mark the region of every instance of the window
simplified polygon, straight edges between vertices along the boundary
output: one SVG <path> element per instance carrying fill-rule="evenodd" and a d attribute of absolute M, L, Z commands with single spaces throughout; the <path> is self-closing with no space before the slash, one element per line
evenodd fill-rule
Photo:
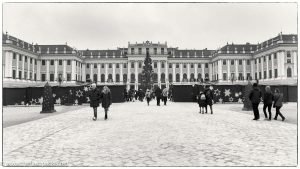
<path fill-rule="evenodd" d="M 77 61 L 75 61 L 75 65 L 77 66 Z"/>
<path fill-rule="evenodd" d="M 187 67 L 186 64 L 183 64 L 183 68 L 186 68 Z"/>
<path fill-rule="evenodd" d="M 223 65 L 226 65 L 226 60 L 223 60 Z"/>
<path fill-rule="evenodd" d="M 71 65 L 71 61 L 69 60 L 67 60 L 67 65 Z"/>
<path fill-rule="evenodd" d="M 34 81 L 36 81 L 36 72 L 34 75 Z"/>
<path fill-rule="evenodd" d="M 112 68 L 112 64 L 110 62 L 109 64 L 109 68 Z"/>
<path fill-rule="evenodd" d="M 131 54 L 135 54 L 134 48 L 131 48 Z"/>
<path fill-rule="evenodd" d="M 68 73 L 67 76 L 67 81 L 71 81 L 71 74 Z"/>
<path fill-rule="evenodd" d="M 291 54 L 288 50 L 287 55 L 287 63 L 291 63 Z"/>
<path fill-rule="evenodd" d="M 255 73 L 255 77 L 256 81 L 258 78 L 257 77 L 257 73 Z"/>
<path fill-rule="evenodd" d="M 180 82 L 180 74 L 178 72 L 176 75 L 176 82 Z"/>
<path fill-rule="evenodd" d="M 23 55 L 19 54 L 19 61 L 22 61 L 22 56 Z"/>
<path fill-rule="evenodd" d="M 142 63 L 140 61 L 139 63 L 139 68 L 143 67 L 142 66 Z"/>
<path fill-rule="evenodd" d="M 205 68 L 208 68 L 208 63 L 205 63 Z"/>
<path fill-rule="evenodd" d="M 101 74 L 101 82 L 105 82 L 105 75 L 103 74 Z"/>
<path fill-rule="evenodd" d="M 138 48 L 138 54 L 142 54 L 142 48 Z"/>
<path fill-rule="evenodd" d="M 42 60 L 42 65 L 45 65 L 45 60 Z"/>
<path fill-rule="evenodd" d="M 269 78 L 272 78 L 272 70 L 269 70 Z"/>
<path fill-rule="evenodd" d="M 179 64 L 176 64 L 176 68 L 179 68 Z"/>
<path fill-rule="evenodd" d="M 59 65 L 62 65 L 62 60 L 59 60 Z"/>
<path fill-rule="evenodd" d="M 250 77 L 250 73 L 247 73 L 247 80 L 252 80 Z"/>
<path fill-rule="evenodd" d="M 16 59 L 16 53 L 13 53 L 13 59 Z"/>
<path fill-rule="evenodd" d="M 97 68 L 97 64 L 95 62 L 94 64 L 94 68 L 96 69 Z"/>
<path fill-rule="evenodd" d="M 266 60 L 266 56 L 264 56 L 263 59 L 264 63 Z"/>
<path fill-rule="evenodd" d="M 86 74 L 86 81 L 89 82 L 90 82 L 90 75 L 88 74 Z"/>
<path fill-rule="evenodd" d="M 89 70 L 90 65 L 89 67 L 90 64 L 86 64 L 86 65 Z"/>
<path fill-rule="evenodd" d="M 26 70 L 24 73 L 24 79 L 28 79 Z"/>
<path fill-rule="evenodd" d="M 37 60 L 33 60 L 35 61 L 35 65 L 37 65 Z"/>
<path fill-rule="evenodd" d="M 169 82 L 173 82 L 173 77 L 171 73 L 169 73 L 168 78 L 169 78 Z"/>
<path fill-rule="evenodd" d="M 247 65 L 250 65 L 250 60 L 247 60 Z"/>
<path fill-rule="evenodd" d="M 50 74 L 50 81 L 54 81 L 54 74 Z"/>
<path fill-rule="evenodd" d="M 157 52 L 157 48 L 154 48 L 154 53 L 156 56 Z"/>
<path fill-rule="evenodd" d="M 125 62 L 124 64 L 124 68 L 127 68 L 127 64 Z"/>
<path fill-rule="evenodd" d="M 198 81 L 201 81 L 202 77 L 202 76 L 199 72 L 198 74 Z"/>
<path fill-rule="evenodd" d="M 23 78 L 22 77 L 22 71 L 19 71 L 19 79 Z"/>
<path fill-rule="evenodd" d="M 239 77 L 238 78 L 239 80 L 243 80 L 243 76 L 242 73 L 239 73 Z"/>
<path fill-rule="evenodd" d="M 16 77 L 16 70 L 13 70 L 13 74 L 12 78 L 15 79 Z"/>
<path fill-rule="evenodd" d="M 135 63 L 131 62 L 131 68 L 134 68 L 134 64 Z"/>
<path fill-rule="evenodd" d="M 194 64 L 191 64 L 191 68 L 194 68 Z"/>
<path fill-rule="evenodd" d="M 116 68 L 119 68 L 119 63 L 117 63 L 116 66 Z"/>
<path fill-rule="evenodd" d="M 198 64 L 198 68 L 201 68 L 201 64 L 199 62 Z"/>
<path fill-rule="evenodd" d="M 268 72 L 264 71 L 264 79 L 268 78 L 267 77 L 267 74 L 266 73 Z"/>
<path fill-rule="evenodd" d="M 157 68 L 157 62 L 154 62 L 154 68 Z"/>
<path fill-rule="evenodd" d="M 116 82 L 120 82 L 120 75 L 118 74 L 116 74 Z"/>
<path fill-rule="evenodd" d="M 42 74 L 42 79 L 40 80 L 45 81 L 46 81 L 46 74 Z"/>
<path fill-rule="evenodd" d="M 97 76 L 97 74 L 94 74 L 93 77 L 93 81 L 96 82 L 98 81 Z"/>
<path fill-rule="evenodd" d="M 223 80 L 227 80 L 227 73 L 223 73 Z"/>
<path fill-rule="evenodd" d="M 130 77 L 131 77 L 130 81 L 131 83 L 135 82 L 135 74 L 132 73 Z M 153 76 L 155 75 L 154 73 Z"/>
<path fill-rule="evenodd" d="M 259 60 L 259 63 L 261 63 L 261 60 L 262 58 L 257 59 Z"/>
<path fill-rule="evenodd" d="M 172 68 L 172 64 L 169 64 L 169 68 Z"/>
<path fill-rule="evenodd" d="M 289 66 L 287 69 L 287 77 L 292 77 L 292 70 Z"/>
<path fill-rule="evenodd" d="M 242 65 L 242 60 L 239 60 L 239 65 Z"/>
<path fill-rule="evenodd" d="M 50 63 L 52 65 L 54 65 L 54 60 L 51 60 Z"/>
<path fill-rule="evenodd" d="M 165 67 L 164 63 L 161 63 L 161 67 L 164 68 Z"/>
<path fill-rule="evenodd" d="M 27 62 L 27 56 L 25 56 L 25 62 Z"/>
<path fill-rule="evenodd" d="M 271 60 L 271 55 L 268 56 L 269 60 Z"/>
<path fill-rule="evenodd" d="M 274 71 L 275 78 L 279 77 L 278 76 L 278 72 L 276 68 Z"/>
<path fill-rule="evenodd" d="M 146 48 L 146 53 L 149 53 L 149 48 Z"/>
<path fill-rule="evenodd" d="M 127 74 L 123 74 L 123 82 L 125 82 L 126 84 L 127 80 Z"/>
<path fill-rule="evenodd" d="M 274 59 L 277 59 L 277 53 L 274 53 Z"/>
<path fill-rule="evenodd" d="M 161 54 L 164 54 L 164 48 L 161 48 Z"/>
<path fill-rule="evenodd" d="M 29 76 L 30 74 L 29 79 L 32 80 L 32 72 L 30 72 Z"/>
<path fill-rule="evenodd" d="M 255 58 L 255 64 L 257 64 L 257 60 Z"/>
<path fill-rule="evenodd" d="M 259 79 L 262 79 L 262 74 L 263 73 L 259 72 Z"/>
<path fill-rule="evenodd" d="M 33 61 L 31 57 L 30 59 L 30 64 L 32 64 L 32 60 Z"/>
<path fill-rule="evenodd" d="M 102 62 L 101 67 L 102 68 L 104 68 L 104 64 Z"/>
<path fill-rule="evenodd" d="M 231 60 L 231 65 L 234 65 L 234 60 Z"/>

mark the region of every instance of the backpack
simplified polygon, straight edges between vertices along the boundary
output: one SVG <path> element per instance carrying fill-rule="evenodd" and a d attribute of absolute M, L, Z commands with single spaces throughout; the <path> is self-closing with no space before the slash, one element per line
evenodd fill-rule
<path fill-rule="evenodd" d="M 206 97 L 203 93 L 200 97 L 200 100 L 206 100 Z"/>

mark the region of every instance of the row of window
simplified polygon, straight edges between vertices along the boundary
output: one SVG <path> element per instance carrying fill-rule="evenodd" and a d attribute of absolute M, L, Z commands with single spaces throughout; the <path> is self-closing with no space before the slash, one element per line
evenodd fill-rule
<path fill-rule="evenodd" d="M 223 60 L 223 65 L 226 65 L 227 64 L 227 60 Z M 230 64 L 233 65 L 234 65 L 234 60 L 230 60 Z M 238 60 L 238 64 L 241 65 L 242 65 L 242 60 Z M 247 60 L 246 63 L 248 65 L 250 65 L 250 60 Z"/>
<path fill-rule="evenodd" d="M 135 50 L 135 48 L 131 48 L 131 54 L 136 54 Z M 137 54 L 142 54 L 142 48 L 138 48 L 138 53 Z M 154 53 L 156 56 L 157 52 L 157 48 L 154 48 Z M 165 50 L 164 52 L 164 48 L 161 48 L 161 54 L 164 54 Z M 146 53 L 149 53 L 149 48 L 146 48 Z"/>
<path fill-rule="evenodd" d="M 89 68 L 93 65 L 94 68 L 97 68 L 98 66 L 98 64 L 96 63 L 92 64 L 87 64 L 87 68 Z M 153 65 L 154 68 L 158 68 L 158 66 L 157 62 L 154 62 Z M 138 68 L 142 68 L 142 62 L 139 62 L 138 64 Z M 135 67 L 134 62 L 131 63 L 131 68 L 134 68 Z M 112 64 L 110 62 L 108 65 L 108 68 L 112 68 Z M 161 63 L 161 68 L 165 68 L 165 64 L 163 63 Z M 127 64 L 125 64 L 127 63 L 123 64 L 123 68 L 127 68 Z M 187 64 L 183 64 L 183 68 L 187 68 Z M 118 62 L 116 65 L 116 68 L 119 68 L 120 67 Z M 208 63 L 205 63 L 205 68 L 208 68 Z M 104 68 L 105 66 L 105 64 L 101 64 L 101 68 Z M 194 64 L 190 64 L 191 66 L 189 67 L 194 68 Z M 201 68 L 201 64 L 199 62 L 198 67 L 199 68 Z M 172 68 L 172 64 L 169 64 L 169 68 Z M 179 68 L 179 64 L 176 64 L 176 68 Z"/>
<path fill-rule="evenodd" d="M 29 59 L 30 64 L 32 64 L 33 62 L 33 58 L 31 58 L 28 56 L 26 56 L 24 55 L 24 60 L 26 64 Z M 13 55 L 13 60 L 16 60 L 17 58 L 17 53 L 14 52 Z M 18 60 L 16 61 L 22 61 L 22 57 L 23 55 L 19 54 Z M 37 61 L 35 58 L 34 63 L 35 65 L 37 65 Z"/>

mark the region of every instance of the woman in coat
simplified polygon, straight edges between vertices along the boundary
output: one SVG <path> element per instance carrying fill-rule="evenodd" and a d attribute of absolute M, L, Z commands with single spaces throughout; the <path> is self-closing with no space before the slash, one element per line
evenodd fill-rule
<path fill-rule="evenodd" d="M 277 120 L 278 114 L 282 119 L 283 122 L 285 119 L 285 117 L 281 114 L 280 109 L 283 105 L 282 103 L 283 101 L 283 94 L 281 93 L 280 92 L 278 88 L 276 90 L 275 88 L 274 99 L 274 103 L 273 107 L 277 108 L 276 109 L 276 114 L 274 120 Z"/>
<path fill-rule="evenodd" d="M 198 103 L 200 108 L 200 112 L 199 112 L 201 115 L 201 108 L 202 110 L 202 114 L 204 114 L 204 109 L 208 110 L 207 109 L 207 106 L 205 93 L 201 91 L 200 91 L 199 95 L 197 97 Z"/>
<path fill-rule="evenodd" d="M 97 107 L 99 107 L 100 97 L 100 93 L 98 89 L 97 90 L 96 85 L 94 82 L 91 86 L 91 89 L 89 93 L 90 105 L 90 107 L 92 107 L 94 111 L 94 115 L 93 120 L 96 121 L 97 119 Z"/>
<path fill-rule="evenodd" d="M 206 104 L 209 105 L 211 112 L 211 114 L 213 114 L 213 110 L 212 106 L 213 104 L 213 94 L 209 87 L 210 86 L 207 86 L 205 92 L 206 100 Z M 206 114 L 207 112 L 207 105 L 206 107 Z"/>
<path fill-rule="evenodd" d="M 272 94 L 270 86 L 266 86 L 265 88 L 265 92 L 263 98 L 263 104 L 264 102 L 263 111 L 266 119 L 268 119 L 267 112 L 266 114 L 266 110 L 268 107 L 269 116 L 269 120 L 271 120 L 272 114 L 271 115 L 271 110 L 273 99 L 273 94 Z"/>
<path fill-rule="evenodd" d="M 104 86 L 102 91 L 101 93 L 102 107 L 104 108 L 105 112 L 105 118 L 103 119 L 107 120 L 107 113 L 110 106 L 112 102 L 110 101 L 112 100 L 111 95 L 110 89 L 106 86 Z"/>

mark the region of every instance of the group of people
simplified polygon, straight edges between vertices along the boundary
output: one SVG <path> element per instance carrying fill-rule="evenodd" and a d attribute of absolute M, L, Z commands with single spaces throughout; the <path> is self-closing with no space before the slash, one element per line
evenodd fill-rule
<path fill-rule="evenodd" d="M 141 89 L 137 90 L 131 89 L 127 91 L 128 90 L 124 89 L 124 100 L 128 102 L 129 101 L 135 102 L 134 101 L 136 100 L 143 101 L 145 96 L 145 92 Z"/>
<path fill-rule="evenodd" d="M 274 109 L 275 107 L 276 113 L 274 119 L 275 120 L 277 120 L 278 114 L 284 122 L 285 118 L 280 111 L 280 110 L 283 105 L 283 95 L 278 88 L 276 88 L 274 94 L 272 92 L 270 86 L 266 86 L 265 89 L 265 93 L 262 95 L 262 93 L 258 87 L 257 83 L 254 83 L 253 86 L 253 90 L 250 92 L 249 97 L 250 101 L 252 102 L 252 106 L 254 115 L 254 119 L 252 120 L 258 120 L 260 117 L 259 111 L 258 107 L 261 101 L 262 96 L 263 97 L 263 110 L 265 117 L 265 119 L 270 120 L 272 119 L 272 115 L 271 111 L 272 105 Z M 266 110 L 268 108 L 269 116 L 267 115 Z"/>
<path fill-rule="evenodd" d="M 213 114 L 213 107 L 212 109 L 213 101 L 213 94 L 210 88 L 208 87 L 210 86 L 206 86 L 204 90 L 205 91 L 200 91 L 199 95 L 196 96 L 196 98 L 200 108 L 200 113 L 199 111 L 200 115 L 202 112 L 202 114 L 207 113 L 207 106 L 211 107 L 210 108 L 211 114 Z"/>
<path fill-rule="evenodd" d="M 97 109 L 101 102 L 101 104 L 104 109 L 105 115 L 104 119 L 107 120 L 108 117 L 107 116 L 108 110 L 110 106 L 112 103 L 111 93 L 109 88 L 106 86 L 103 87 L 102 91 L 101 91 L 97 88 L 95 83 L 92 83 L 90 88 L 89 95 L 88 93 L 90 100 L 90 107 L 92 107 L 94 111 L 94 115 L 93 120 L 96 121 L 97 119 Z"/>

